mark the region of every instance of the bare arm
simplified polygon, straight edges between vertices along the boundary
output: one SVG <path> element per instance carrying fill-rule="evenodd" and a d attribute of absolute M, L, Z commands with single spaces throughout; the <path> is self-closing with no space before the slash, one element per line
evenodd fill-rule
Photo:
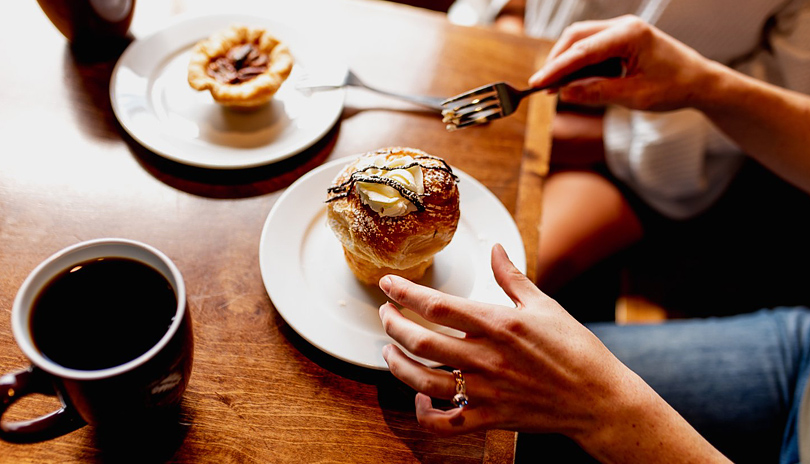
<path fill-rule="evenodd" d="M 744 151 L 785 180 L 810 193 L 810 96 L 780 88 L 745 76 L 715 64 L 710 86 L 706 94 L 718 96 L 699 99 L 694 106 L 706 114 L 720 129 L 737 143 Z"/>
<path fill-rule="evenodd" d="M 430 397 L 450 399 L 455 392 L 453 375 L 445 371 L 429 369 L 406 356 L 399 348 L 389 344 L 382 352 L 393 374 L 420 392 L 416 398 L 417 417 L 421 425 L 438 433 L 449 435 L 494 428 L 533 432 L 557 432 L 569 436 L 595 457 L 605 463 L 668 462 L 728 462 L 655 392 L 608 351 L 600 341 L 553 300 L 544 294 L 513 266 L 501 246 L 494 246 L 492 254 L 493 272 L 499 284 L 514 302 L 516 308 L 479 303 L 447 295 L 394 276 L 384 276 L 379 285 L 390 299 L 434 322 L 463 331 L 467 336 L 458 338 L 431 331 L 405 318 L 392 303 L 386 303 L 379 309 L 385 331 L 411 353 L 461 369 L 466 379 L 469 405 L 461 409 L 445 410 L 433 409 Z"/>
<path fill-rule="evenodd" d="M 707 59 L 664 33 L 634 17 L 623 17 L 615 20 L 584 22 L 569 27 L 551 51 L 547 64 L 530 79 L 531 85 L 540 86 L 551 83 L 586 65 L 599 62 L 611 57 L 621 57 L 626 61 L 627 73 L 624 78 L 582 80 L 559 89 L 561 100 L 582 104 L 615 104 L 641 110 L 663 111 L 691 107 L 701 110 L 744 151 L 780 176 L 810 193 L 810 97 L 755 80 Z"/>

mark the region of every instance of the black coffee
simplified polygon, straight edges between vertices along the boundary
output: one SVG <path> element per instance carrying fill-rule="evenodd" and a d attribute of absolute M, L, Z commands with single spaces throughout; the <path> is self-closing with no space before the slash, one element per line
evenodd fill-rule
<path fill-rule="evenodd" d="M 117 366 L 136 358 L 154 346 L 168 330 L 176 313 L 177 301 L 174 291 L 165 277 L 148 265 L 126 258 L 103 258 L 83 262 L 63 271 L 46 284 L 34 301 L 30 321 L 30 329 L 35 346 L 44 356 L 65 367 L 82 370 L 96 370 Z"/>

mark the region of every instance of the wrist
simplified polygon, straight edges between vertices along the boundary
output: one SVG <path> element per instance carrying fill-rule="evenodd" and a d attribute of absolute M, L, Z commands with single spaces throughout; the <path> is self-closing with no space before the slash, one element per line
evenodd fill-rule
<path fill-rule="evenodd" d="M 613 389 L 611 396 L 605 398 L 594 411 L 594 419 L 591 425 L 570 435 L 580 446 L 600 462 L 610 463 L 661 462 L 687 462 L 728 463 L 727 459 L 714 448 L 650 387 L 639 377 L 628 369 L 618 381 L 618 388 Z"/>
<path fill-rule="evenodd" d="M 720 112 L 729 111 L 738 100 L 741 94 L 745 92 L 744 88 L 746 83 L 744 76 L 715 61 L 709 61 L 705 71 L 698 80 L 694 87 L 696 90 L 691 96 L 690 106 L 709 115 Z"/>
<path fill-rule="evenodd" d="M 571 435 L 572 439 L 593 456 L 605 462 L 610 462 L 614 460 L 610 456 L 621 449 L 616 444 L 626 440 L 635 444 L 639 441 L 636 435 L 647 421 L 646 415 L 657 409 L 656 399 L 657 395 L 633 373 L 628 372 L 619 384 L 621 388 L 616 389 L 597 406 L 593 410 L 594 417 L 588 426 Z"/>

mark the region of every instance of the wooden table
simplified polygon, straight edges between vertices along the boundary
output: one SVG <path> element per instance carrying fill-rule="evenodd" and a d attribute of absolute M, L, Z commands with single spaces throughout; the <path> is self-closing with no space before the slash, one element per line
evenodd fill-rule
<path fill-rule="evenodd" d="M 368 370 L 335 360 L 302 340 L 277 313 L 260 279 L 258 249 L 262 224 L 283 190 L 304 173 L 329 160 L 389 145 L 410 145 L 440 156 L 485 184 L 513 214 L 518 209 L 535 216 L 540 201 L 533 192 L 527 208 L 518 208 L 519 183 L 537 189 L 548 150 L 547 123 L 551 105 L 541 96 L 512 116 L 483 128 L 447 133 L 435 115 L 403 110 L 401 104 L 350 88 L 339 124 L 311 148 L 291 158 L 268 166 L 236 171 L 208 170 L 175 164 L 143 148 L 125 133 L 113 114 L 107 92 L 115 58 L 91 59 L 74 52 L 33 1 L 21 3 L 0 18 L 0 41 L 4 66 L 0 79 L 0 372 L 10 372 L 28 364 L 11 336 L 10 311 L 16 291 L 31 270 L 54 251 L 83 240 L 110 236 L 137 239 L 157 247 L 177 263 L 186 280 L 196 342 L 194 371 L 182 405 L 181 422 L 160 433 L 103 442 L 91 426 L 47 442 L 32 444 L 0 443 L 0 462 L 89 462 L 130 458 L 195 462 L 512 462 L 514 434 L 502 431 L 442 439 L 421 429 L 414 418 L 413 393 L 387 372 Z M 368 81 L 403 91 L 446 96 L 496 80 L 524 83 L 549 45 L 532 39 L 449 25 L 441 14 L 379 1 L 328 0 L 315 2 L 139 0 L 131 30 L 135 37 L 145 37 L 179 13 L 233 12 L 272 16 L 279 11 L 313 33 L 312 38 L 338 44 L 354 70 Z M 54 408 L 54 398 L 37 396 L 15 403 L 7 419 L 29 418 Z M 537 228 L 530 220 L 520 227 L 525 231 Z M 527 128 L 529 106 L 534 124 Z"/>

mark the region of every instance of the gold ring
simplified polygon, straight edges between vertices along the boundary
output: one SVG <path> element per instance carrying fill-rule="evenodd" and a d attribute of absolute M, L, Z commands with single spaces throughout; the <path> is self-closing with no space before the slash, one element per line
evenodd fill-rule
<path fill-rule="evenodd" d="M 460 370 L 457 369 L 452 372 L 454 377 L 455 383 L 455 389 L 456 393 L 451 401 L 453 405 L 459 408 L 462 408 L 468 404 L 468 398 L 466 394 L 466 385 L 463 374 Z"/>

